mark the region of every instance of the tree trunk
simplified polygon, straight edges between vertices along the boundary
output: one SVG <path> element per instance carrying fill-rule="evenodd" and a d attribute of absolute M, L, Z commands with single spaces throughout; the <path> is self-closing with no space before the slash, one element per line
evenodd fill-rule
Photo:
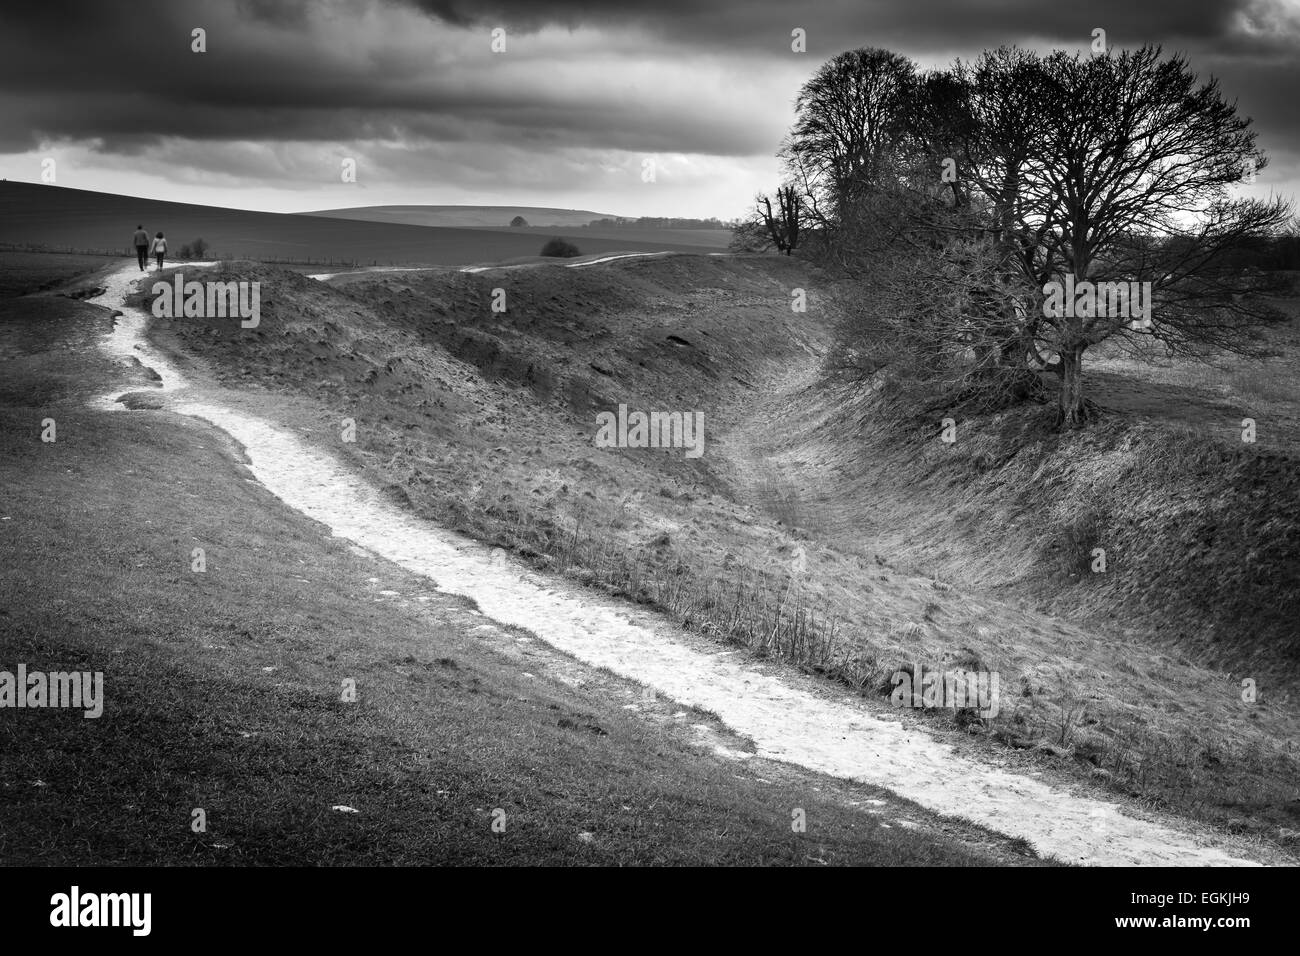
<path fill-rule="evenodd" d="M 1086 424 L 1090 417 L 1083 391 L 1082 370 L 1082 357 L 1086 347 L 1081 344 L 1059 351 L 1060 359 L 1058 373 L 1060 377 L 1060 384 L 1057 421 L 1060 428 L 1077 428 Z"/>

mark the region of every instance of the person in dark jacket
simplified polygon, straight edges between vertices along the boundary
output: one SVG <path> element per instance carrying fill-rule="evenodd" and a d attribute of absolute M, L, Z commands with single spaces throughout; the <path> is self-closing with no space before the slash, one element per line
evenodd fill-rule
<path fill-rule="evenodd" d="M 137 254 L 140 271 L 145 271 L 149 252 L 150 240 L 148 234 L 144 230 L 142 225 L 138 225 L 134 237 L 134 246 Z"/>

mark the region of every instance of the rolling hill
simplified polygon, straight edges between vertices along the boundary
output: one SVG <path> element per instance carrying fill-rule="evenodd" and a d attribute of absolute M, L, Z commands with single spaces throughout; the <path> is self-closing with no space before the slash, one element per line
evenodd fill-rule
<path fill-rule="evenodd" d="M 523 216 L 531 226 L 548 227 L 566 227 L 581 226 L 598 219 L 615 217 L 608 214 L 580 210 L 546 207 L 518 206 L 427 205 L 381 205 L 323 210 L 303 214 L 317 217 L 449 228 L 492 227 L 508 227 L 515 216 Z"/>
<path fill-rule="evenodd" d="M 208 242 L 210 257 L 233 259 L 354 262 L 360 264 L 421 264 L 454 266 L 492 262 L 537 255 L 545 238 L 530 230 L 493 230 L 437 227 L 252 211 L 146 199 L 56 186 L 0 181 L 0 244 L 126 253 L 135 224 L 142 223 L 151 234 L 161 229 L 170 240 L 173 256 L 182 245 L 200 236 Z M 643 236 L 608 239 L 571 230 L 583 253 L 698 251 L 699 246 L 669 241 L 647 241 Z"/>
<path fill-rule="evenodd" d="M 616 217 L 587 211 L 523 206 L 432 206 L 374 206 L 320 211 L 305 215 L 361 221 L 440 227 L 471 228 L 482 230 L 507 231 L 516 236 L 534 234 L 538 247 L 557 229 L 564 229 L 583 246 L 594 242 L 649 243 L 661 248 L 689 247 L 696 250 L 722 251 L 728 248 L 732 235 L 729 229 L 660 228 L 646 225 L 588 225 L 599 219 L 611 219 Z M 525 227 L 512 227 L 508 224 L 517 215 L 522 215 L 529 224 Z"/>

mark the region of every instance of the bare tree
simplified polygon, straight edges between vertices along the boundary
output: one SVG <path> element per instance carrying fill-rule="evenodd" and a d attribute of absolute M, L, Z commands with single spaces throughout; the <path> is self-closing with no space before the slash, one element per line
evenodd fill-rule
<path fill-rule="evenodd" d="M 784 184 L 777 189 L 775 199 L 763 193 L 756 194 L 754 211 L 749 218 L 740 222 L 734 227 L 730 248 L 734 251 L 762 251 L 773 247 L 780 253 L 791 255 L 803 236 L 806 211 L 804 200 L 794 184 Z"/>
<path fill-rule="evenodd" d="M 890 172 L 890 156 L 907 133 L 907 112 L 916 80 L 914 65 L 907 58 L 883 49 L 865 48 L 842 53 L 824 64 L 802 88 L 796 102 L 796 123 L 783 151 L 789 165 L 799 169 L 808 194 L 837 212 Z"/>
<path fill-rule="evenodd" d="M 1209 346 L 1247 353 L 1255 348 L 1255 330 L 1281 317 L 1259 293 L 1268 291 L 1258 275 L 1245 274 L 1233 262 L 1233 252 L 1246 244 L 1274 236 L 1293 220 L 1289 203 L 1233 200 L 1230 193 L 1245 169 L 1267 165 L 1248 120 L 1223 99 L 1215 79 L 1201 84 L 1181 57 L 1163 58 L 1157 46 L 1114 55 L 1086 57 L 1058 52 L 1046 57 L 1012 47 L 987 52 L 971 65 L 956 64 L 949 79 L 931 76 L 923 79 L 914 116 L 931 149 L 951 148 L 966 187 L 953 193 L 959 203 L 982 197 L 989 217 L 982 229 L 999 238 L 1005 268 L 1016 270 L 1042 293 L 1003 315 L 1021 334 L 1001 337 L 1011 351 L 1004 359 L 1033 363 L 1044 350 L 1059 377 L 1058 420 L 1069 428 L 1085 423 L 1093 413 L 1084 393 L 1082 363 L 1086 349 L 1113 336 L 1152 336 L 1183 350 Z M 1133 315 L 1133 309 L 1094 308 L 1098 288 L 1114 293 L 1117 283 L 1151 293 L 1146 316 Z M 1092 297 L 1083 307 L 1044 308 L 1047 292 L 1064 286 Z"/>
<path fill-rule="evenodd" d="M 1087 308 L 1040 309 L 1033 314 L 1041 340 L 1059 356 L 1058 419 L 1063 426 L 1076 427 L 1092 416 L 1083 389 L 1082 362 L 1086 349 L 1114 335 L 1150 334 L 1177 343 L 1201 342 L 1232 350 L 1252 349 L 1250 331 L 1280 317 L 1259 295 L 1259 283 L 1228 267 L 1227 252 L 1245 239 L 1272 235 L 1292 221 L 1292 210 L 1284 201 L 1231 200 L 1230 193 L 1250 163 L 1256 170 L 1267 164 L 1249 122 L 1222 98 L 1216 79 L 1201 84 L 1182 57 L 1162 58 L 1160 48 L 1151 47 L 1088 58 L 1056 52 L 1031 69 L 1039 102 L 1030 115 L 1050 118 L 1050 124 L 1037 123 L 1015 189 L 1013 218 L 1027 274 L 1094 293 L 1101 283 L 1150 283 L 1149 313 L 1140 317 L 1126 310 Z M 990 84 L 1015 82 L 1011 71 L 1002 71 Z"/>
<path fill-rule="evenodd" d="M 1084 394 L 1083 357 L 1087 349 L 1110 338 L 1155 337 L 1173 348 L 1257 351 L 1256 332 L 1282 315 L 1268 303 L 1262 273 L 1241 269 L 1242 250 L 1280 247 L 1272 240 L 1294 222 L 1290 203 L 1233 198 L 1243 171 L 1267 165 L 1249 121 L 1223 99 L 1216 81 L 1200 82 L 1182 57 L 1164 58 L 1157 46 L 1137 50 L 1089 57 L 1058 52 L 1046 56 L 1010 47 L 987 52 L 975 62 L 916 78 L 909 61 L 880 50 L 856 50 L 826 63 L 800 93 L 797 124 L 781 153 L 794 181 L 803 185 L 805 214 L 829 240 L 822 258 L 849 279 L 873 279 L 879 294 L 915 308 L 933 342 L 920 351 L 946 350 L 948 364 L 965 354 L 978 374 L 1023 385 L 1026 372 L 1047 367 L 1056 373 L 1058 424 L 1079 427 L 1095 412 Z M 943 322 L 931 306 L 945 299 L 937 284 L 948 282 L 965 290 L 950 321 Z"/>
<path fill-rule="evenodd" d="M 774 246 L 780 252 L 790 255 L 799 243 L 803 215 L 801 198 L 793 185 L 788 184 L 777 188 L 777 204 L 774 212 L 772 199 L 764 194 L 757 196 L 757 211 L 763 225 Z"/>

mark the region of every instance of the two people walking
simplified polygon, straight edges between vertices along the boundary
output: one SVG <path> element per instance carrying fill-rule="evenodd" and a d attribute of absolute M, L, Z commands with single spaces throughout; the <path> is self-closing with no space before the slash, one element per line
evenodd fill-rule
<path fill-rule="evenodd" d="M 155 255 L 157 259 L 157 268 L 161 272 L 167 250 L 167 245 L 163 233 L 159 230 L 151 242 L 149 235 L 144 231 L 143 226 L 138 226 L 134 236 L 134 245 L 137 255 L 140 270 L 145 271 L 149 255 Z"/>

